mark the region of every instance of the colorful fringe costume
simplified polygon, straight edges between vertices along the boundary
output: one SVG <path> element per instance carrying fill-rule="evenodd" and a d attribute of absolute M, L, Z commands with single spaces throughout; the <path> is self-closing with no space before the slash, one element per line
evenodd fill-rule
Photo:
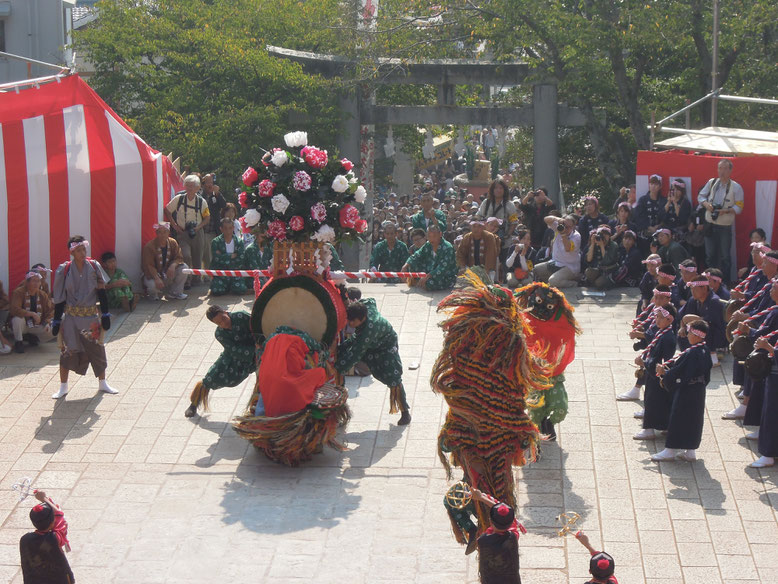
<path fill-rule="evenodd" d="M 445 332 L 444 346 L 434 366 L 431 378 L 432 390 L 443 395 L 449 407 L 445 422 L 440 432 L 438 454 L 450 478 L 452 464 L 464 468 L 464 481 L 515 508 L 516 503 L 512 465 L 522 466 L 536 457 L 539 432 L 526 413 L 528 393 L 546 388 L 549 369 L 545 363 L 527 350 L 525 339 L 527 332 L 522 312 L 509 290 L 498 286 L 487 286 L 470 271 L 464 276 L 471 286 L 452 292 L 437 307 L 451 314 L 441 325 Z M 468 516 L 470 512 L 477 516 L 479 533 L 489 525 L 489 509 L 483 505 L 470 502 L 471 507 L 460 510 L 449 509 L 455 537 L 461 543 L 466 543 L 463 531 L 473 536 L 476 528 Z"/>

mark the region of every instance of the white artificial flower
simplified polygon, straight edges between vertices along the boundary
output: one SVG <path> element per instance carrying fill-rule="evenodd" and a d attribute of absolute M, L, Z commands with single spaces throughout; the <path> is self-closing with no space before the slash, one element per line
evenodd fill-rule
<path fill-rule="evenodd" d="M 290 203 L 288 199 L 284 195 L 279 193 L 275 195 L 271 198 L 272 207 L 277 213 L 284 214 Z"/>
<path fill-rule="evenodd" d="M 259 223 L 261 219 L 261 215 L 259 211 L 255 209 L 251 208 L 246 210 L 244 217 L 247 226 L 251 227 Z"/>
<path fill-rule="evenodd" d="M 291 148 L 298 147 L 302 147 L 307 146 L 307 132 L 297 131 L 285 134 L 284 138 L 286 145 Z"/>
<path fill-rule="evenodd" d="M 341 193 L 346 191 L 349 186 L 349 181 L 345 176 L 341 175 L 337 175 L 332 183 L 332 189 L 337 192 Z"/>
<path fill-rule="evenodd" d="M 366 199 L 367 193 L 364 187 L 360 185 L 361 186 L 358 186 L 354 194 L 355 198 L 356 203 L 363 203 Z"/>
<path fill-rule="evenodd" d="M 271 162 L 276 166 L 280 167 L 284 165 L 288 160 L 288 156 L 286 152 L 282 150 L 278 150 L 272 154 Z"/>
<path fill-rule="evenodd" d="M 333 228 L 327 225 L 322 225 L 315 234 L 311 235 L 311 239 L 325 243 L 331 242 L 335 240 L 336 234 Z"/>

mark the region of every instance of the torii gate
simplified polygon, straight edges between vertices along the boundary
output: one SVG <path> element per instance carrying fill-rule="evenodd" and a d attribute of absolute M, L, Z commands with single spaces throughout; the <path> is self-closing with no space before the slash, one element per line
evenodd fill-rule
<path fill-rule="evenodd" d="M 493 61 L 450 59 L 430 60 L 418 63 L 405 63 L 398 59 L 378 58 L 377 63 L 379 71 L 386 71 L 370 81 L 377 84 L 413 84 L 437 86 L 437 105 L 426 106 L 376 105 L 356 91 L 345 92 L 339 97 L 341 108 L 348 114 L 343 121 L 337 144 L 342 154 L 355 161 L 363 158 L 363 126 L 377 124 L 400 125 L 482 125 L 512 127 L 533 127 L 533 177 L 535 186 L 546 185 L 550 197 L 559 208 L 561 204 L 558 146 L 558 127 L 583 127 L 587 121 L 581 110 L 557 103 L 557 85 L 553 82 L 534 83 L 532 104 L 521 107 L 508 107 L 500 105 L 474 107 L 456 105 L 454 87 L 460 85 L 509 86 L 521 84 L 531 72 L 528 64 L 519 62 L 504 63 Z M 343 57 L 268 46 L 268 51 L 271 55 L 300 63 L 309 72 L 330 78 L 343 77 L 356 70 L 357 62 Z"/>

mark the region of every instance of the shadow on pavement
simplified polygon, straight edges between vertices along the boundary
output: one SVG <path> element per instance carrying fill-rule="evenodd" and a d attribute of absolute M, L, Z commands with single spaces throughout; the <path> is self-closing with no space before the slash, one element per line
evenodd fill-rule
<path fill-rule="evenodd" d="M 47 442 L 41 448 L 44 453 L 53 454 L 68 440 L 78 440 L 89 434 L 101 417 L 95 410 L 96 405 L 102 400 L 103 392 L 98 392 L 94 397 L 75 400 L 60 399 L 50 415 L 41 417 L 38 427 L 35 432 L 35 440 Z"/>

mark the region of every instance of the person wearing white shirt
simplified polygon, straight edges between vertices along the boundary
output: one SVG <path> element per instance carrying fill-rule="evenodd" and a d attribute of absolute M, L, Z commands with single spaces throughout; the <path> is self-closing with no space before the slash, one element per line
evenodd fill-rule
<path fill-rule="evenodd" d="M 576 286 L 580 278 L 581 252 L 580 253 L 581 235 L 575 230 L 576 222 L 574 217 L 568 215 L 561 219 L 553 216 L 544 217 L 544 221 L 555 233 L 551 246 L 552 250 L 551 260 L 539 264 L 534 267 L 535 280 L 546 282 L 550 285 L 559 289 L 572 287 Z"/>

